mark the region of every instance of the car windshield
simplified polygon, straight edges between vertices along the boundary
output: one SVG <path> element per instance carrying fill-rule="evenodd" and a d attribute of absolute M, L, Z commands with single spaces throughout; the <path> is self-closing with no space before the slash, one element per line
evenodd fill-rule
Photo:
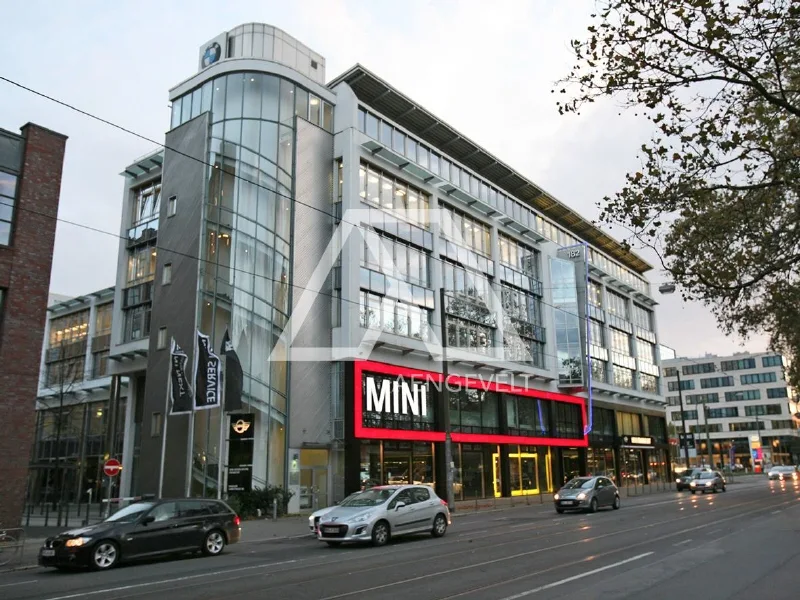
<path fill-rule="evenodd" d="M 795 470 L 794 467 L 790 466 L 780 466 L 775 468 L 776 471 L 781 472 L 792 472 Z"/>
<path fill-rule="evenodd" d="M 589 478 L 575 478 L 570 481 L 563 486 L 564 489 L 588 489 L 592 487 L 595 479 Z"/>
<path fill-rule="evenodd" d="M 377 506 L 387 501 L 397 489 L 394 488 L 372 488 L 347 498 L 339 505 L 346 507 L 360 507 Z"/>
<path fill-rule="evenodd" d="M 711 479 L 715 478 L 715 474 L 711 472 L 704 472 L 699 474 L 698 478 L 701 479 Z"/>
<path fill-rule="evenodd" d="M 154 505 L 154 503 L 144 502 L 133 504 L 118 511 L 107 519 L 105 521 L 129 523 L 136 521 L 142 514 L 150 510 Z"/>

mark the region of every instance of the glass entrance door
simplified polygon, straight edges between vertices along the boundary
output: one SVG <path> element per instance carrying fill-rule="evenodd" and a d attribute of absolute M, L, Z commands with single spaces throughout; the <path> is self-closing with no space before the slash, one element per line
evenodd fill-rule
<path fill-rule="evenodd" d="M 300 488 L 299 501 L 301 510 L 315 510 L 328 506 L 328 468 L 300 468 Z"/>
<path fill-rule="evenodd" d="M 509 454 L 509 462 L 511 477 L 511 492 L 512 496 L 535 494 L 539 494 L 538 473 L 538 456 L 533 453 L 522 452 L 524 453 Z"/>

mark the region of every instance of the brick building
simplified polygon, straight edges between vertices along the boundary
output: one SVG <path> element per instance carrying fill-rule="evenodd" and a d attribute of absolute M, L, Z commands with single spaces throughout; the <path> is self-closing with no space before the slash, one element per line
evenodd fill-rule
<path fill-rule="evenodd" d="M 48 296 L 66 136 L 28 122 L 18 134 L 0 129 L 0 362 L 3 366 L 0 375 L 0 461 L 0 523 L 7 527 L 14 527 L 20 522 L 34 431 L 34 399 L 37 395 L 40 362 Z"/>

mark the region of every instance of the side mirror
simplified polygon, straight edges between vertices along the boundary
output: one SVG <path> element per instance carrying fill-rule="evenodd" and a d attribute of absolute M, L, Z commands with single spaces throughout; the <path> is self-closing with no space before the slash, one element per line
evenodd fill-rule
<path fill-rule="evenodd" d="M 151 515 L 147 515 L 149 516 L 145 516 L 141 521 L 141 524 L 146 526 L 147 525 L 155 521 L 155 517 Z"/>
<path fill-rule="evenodd" d="M 396 511 L 400 509 L 401 508 L 406 506 L 406 503 L 402 501 L 400 501 L 395 505 L 395 509 Z"/>

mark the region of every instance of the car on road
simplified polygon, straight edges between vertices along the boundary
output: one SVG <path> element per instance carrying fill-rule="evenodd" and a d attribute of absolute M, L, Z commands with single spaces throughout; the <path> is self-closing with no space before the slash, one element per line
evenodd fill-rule
<path fill-rule="evenodd" d="M 375 546 L 384 546 L 392 538 L 413 533 L 429 533 L 434 537 L 444 536 L 451 521 L 451 515 L 446 501 L 438 497 L 431 487 L 424 485 L 388 485 L 372 487 L 343 501 L 331 511 L 324 515 L 319 524 L 318 539 L 334 547 L 346 542 L 371 542 Z"/>
<path fill-rule="evenodd" d="M 702 473 L 707 473 L 712 471 L 709 467 L 697 467 L 695 468 L 687 469 L 679 474 L 676 478 L 676 489 L 679 491 L 691 489 L 690 484 L 695 479 Z"/>
<path fill-rule="evenodd" d="M 773 466 L 768 472 L 768 480 L 797 480 L 799 475 L 796 467 L 791 465 L 787 466 Z"/>
<path fill-rule="evenodd" d="M 241 536 L 240 517 L 222 500 L 185 498 L 139 501 L 121 509 L 107 519 L 97 524 L 67 531 L 46 539 L 38 554 L 38 565 L 57 568 L 86 567 L 97 570 L 108 570 L 123 561 L 199 551 L 207 556 L 219 555 L 226 545 L 238 542 Z"/>
<path fill-rule="evenodd" d="M 713 492 L 715 493 L 719 491 L 726 492 L 726 480 L 720 472 L 716 471 L 701 472 L 697 477 L 690 482 L 690 490 L 692 494 L 694 494 L 699 491 L 704 494 L 707 492 Z"/>
<path fill-rule="evenodd" d="M 574 478 L 567 482 L 554 496 L 554 504 L 557 513 L 561 514 L 568 510 L 588 510 L 595 513 L 598 508 L 609 506 L 616 510 L 620 508 L 620 497 L 618 487 L 607 477 L 588 476 Z"/>
<path fill-rule="evenodd" d="M 318 510 L 309 515 L 308 521 L 309 529 L 313 535 L 318 535 L 318 526 L 322 517 L 337 507 L 340 503 L 335 504 Z M 360 490 L 346 497 L 343 501 L 345 501 L 362 492 Z"/>

